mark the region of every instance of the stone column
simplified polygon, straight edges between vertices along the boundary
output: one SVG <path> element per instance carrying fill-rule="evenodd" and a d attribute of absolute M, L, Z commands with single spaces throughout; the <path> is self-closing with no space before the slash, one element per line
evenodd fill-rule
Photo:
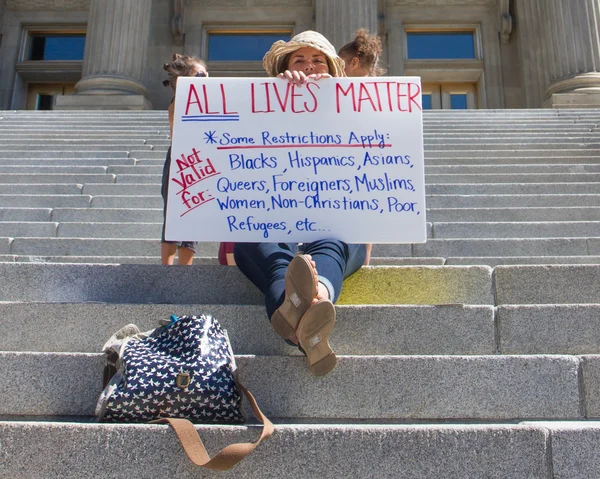
<path fill-rule="evenodd" d="M 548 46 L 544 40 L 544 28 L 545 0 L 526 0 L 515 4 L 517 11 L 519 42 L 520 40 L 523 75 L 523 84 L 527 108 L 540 108 L 545 100 L 545 91 L 549 83 L 548 72 L 546 61 Z"/>
<path fill-rule="evenodd" d="M 548 106 L 553 107 L 600 106 L 600 0 L 528 0 L 524 2 L 516 2 L 520 22 L 519 26 L 524 76 L 524 85 L 526 90 L 528 107 Z"/>
<path fill-rule="evenodd" d="M 355 32 L 362 27 L 366 28 L 372 33 L 377 34 L 379 25 L 378 16 L 378 0 L 315 0 L 315 30 L 326 36 L 329 41 L 339 50 L 345 44 L 353 40 Z"/>
<path fill-rule="evenodd" d="M 152 0 L 90 0 L 90 7 L 88 21 L 82 79 L 75 85 L 76 95 L 57 98 L 56 105 L 57 109 L 151 109 L 151 105 L 147 98 L 148 93 L 142 81 L 149 38 Z"/>
<path fill-rule="evenodd" d="M 546 106 L 567 106 L 571 103 L 575 106 L 588 106 L 591 102 L 596 107 L 600 100 L 600 0 L 543 0 L 547 4 L 546 25 L 546 39 L 554 55 L 548 57 L 549 84 L 546 93 Z"/>

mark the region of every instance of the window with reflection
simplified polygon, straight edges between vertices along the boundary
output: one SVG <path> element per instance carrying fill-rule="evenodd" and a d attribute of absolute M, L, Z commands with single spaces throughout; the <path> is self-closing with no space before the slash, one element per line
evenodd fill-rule
<path fill-rule="evenodd" d="M 430 110 L 433 108 L 432 103 L 432 94 L 423 94 L 422 97 L 422 106 L 423 110 Z"/>
<path fill-rule="evenodd" d="M 60 61 L 83 60 L 85 45 L 85 34 L 38 34 L 32 33 L 29 38 L 29 47 L 27 56 L 27 60 L 38 61 Z"/>
<path fill-rule="evenodd" d="M 476 59 L 474 31 L 440 31 L 420 32 L 407 32 L 408 59 Z"/>
<path fill-rule="evenodd" d="M 280 40 L 289 41 L 291 37 L 291 32 L 209 32 L 208 39 L 208 61 L 262 61 L 265 54 L 271 47 L 274 42 Z"/>

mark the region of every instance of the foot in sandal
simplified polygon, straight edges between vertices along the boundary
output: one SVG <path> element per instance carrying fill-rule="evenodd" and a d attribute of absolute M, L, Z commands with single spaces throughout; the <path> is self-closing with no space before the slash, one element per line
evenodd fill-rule
<path fill-rule="evenodd" d="M 306 312 L 299 322 L 296 333 L 299 346 L 306 356 L 309 370 L 313 375 L 320 376 L 328 373 L 337 365 L 337 359 L 329 343 L 329 336 L 334 326 L 336 313 L 333 303 L 327 299 L 319 299 L 314 302 Z"/>
<path fill-rule="evenodd" d="M 318 292 L 318 277 L 314 263 L 309 255 L 296 255 L 288 266 L 285 278 L 285 298 L 283 303 L 273 314 L 271 318 L 271 323 L 276 333 L 285 339 L 294 340 L 297 327 L 300 320 L 311 306 Z"/>

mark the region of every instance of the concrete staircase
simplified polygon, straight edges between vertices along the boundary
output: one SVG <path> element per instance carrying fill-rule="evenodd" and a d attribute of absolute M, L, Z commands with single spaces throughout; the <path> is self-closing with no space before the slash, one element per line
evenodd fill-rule
<path fill-rule="evenodd" d="M 25 478 L 215 477 L 190 465 L 167 426 L 96 424 L 91 415 L 100 390 L 104 357 L 98 353 L 105 339 L 128 321 L 148 330 L 170 314 L 212 313 L 228 328 L 243 380 L 276 425 L 276 434 L 235 470 L 219 476 L 242 478 L 508 478 L 571 479 L 600 477 L 600 328 L 600 111 L 572 110 L 427 112 L 424 121 L 430 241 L 423 245 L 376 245 L 373 267 L 363 269 L 346 282 L 332 343 L 340 356 L 339 367 L 323 378 L 313 378 L 306 370 L 304 359 L 280 340 L 266 323 L 261 297 L 236 269 L 216 265 L 216 244 L 202 244 L 197 265 L 189 268 L 162 267 L 158 258 L 161 221 L 160 174 L 169 140 L 165 112 L 0 112 L 0 473 L 0 477 Z M 255 439 L 257 430 L 252 426 L 198 426 L 211 453 L 230 442 Z"/>

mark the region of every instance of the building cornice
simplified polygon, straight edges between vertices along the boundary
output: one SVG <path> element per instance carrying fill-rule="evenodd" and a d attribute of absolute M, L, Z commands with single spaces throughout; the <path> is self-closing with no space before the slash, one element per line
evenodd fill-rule
<path fill-rule="evenodd" d="M 18 11 L 64 11 L 66 10 L 71 11 L 76 10 L 88 11 L 90 2 L 88 0 L 6 0 L 6 6 L 7 10 Z"/>

